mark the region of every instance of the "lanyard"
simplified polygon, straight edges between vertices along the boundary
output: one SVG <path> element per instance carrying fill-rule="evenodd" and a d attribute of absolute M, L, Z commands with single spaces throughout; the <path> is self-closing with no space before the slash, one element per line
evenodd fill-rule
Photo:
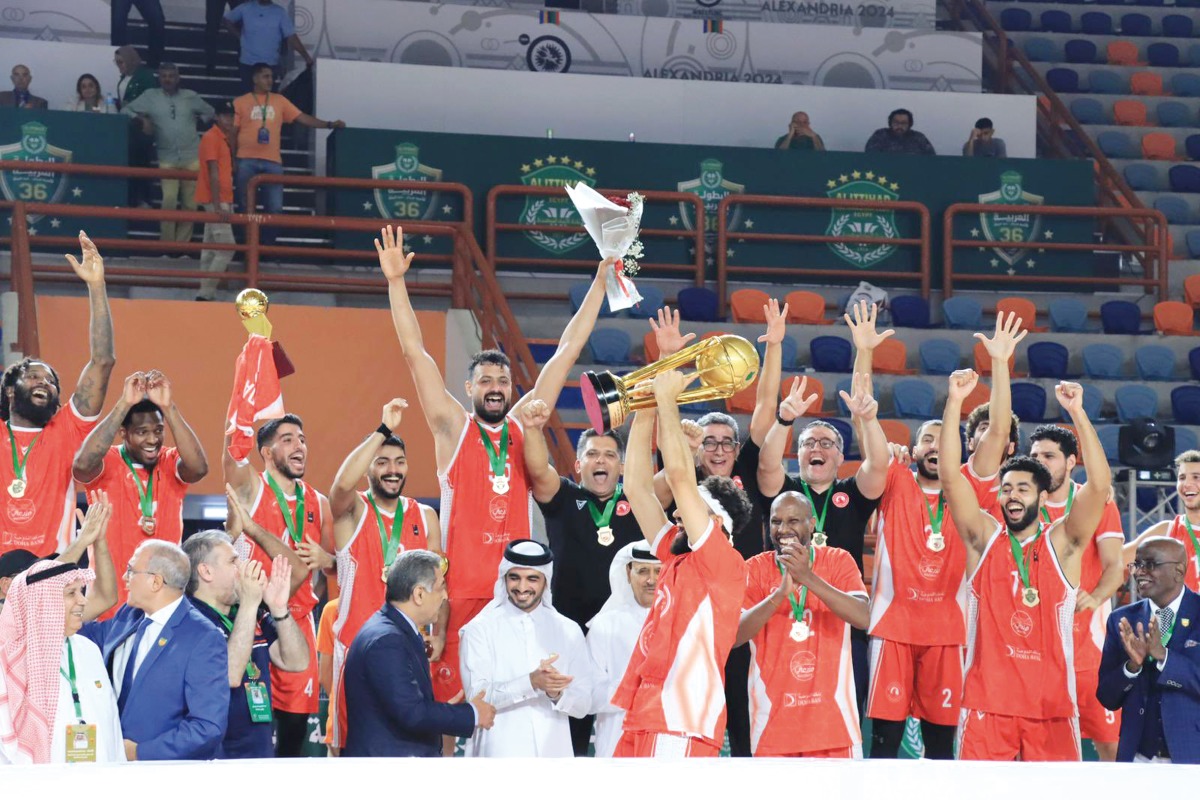
<path fill-rule="evenodd" d="M 1021 544 L 1014 535 L 1006 529 L 1006 532 L 1009 538 L 1010 545 L 1022 584 L 1026 588 L 1030 588 L 1029 571 L 1029 564 L 1025 561 Z M 1031 548 L 1035 546 L 1044 531 L 1043 527 L 1040 522 L 1037 532 L 1031 541 Z"/>
<path fill-rule="evenodd" d="M 1185 512 L 1183 516 L 1187 532 L 1193 548 L 1193 561 L 1196 561 L 1200 556 L 1200 543 L 1198 543 L 1197 537 L 1190 522 Z"/>
<path fill-rule="evenodd" d="M 943 492 L 939 491 L 936 514 L 926 498 L 925 503 L 930 522 L 932 533 L 935 537 L 940 534 L 944 515 L 944 505 L 945 501 Z"/>
<path fill-rule="evenodd" d="M 153 495 L 154 469 L 147 469 L 147 481 L 143 484 L 132 462 L 125 445 L 120 445 L 119 450 L 125 463 L 133 476 L 139 497 L 139 504 L 142 516 L 150 518 L 153 514 Z"/>
<path fill-rule="evenodd" d="M 789 602 L 791 606 L 793 619 L 798 623 L 802 623 L 807 600 L 808 587 L 802 586 L 798 601 L 794 591 L 788 594 Z M 815 550 L 811 545 L 808 549 L 808 557 L 810 569 L 815 561 Z M 786 576 L 786 567 L 783 563 L 776 562 L 782 578 Z"/>
<path fill-rule="evenodd" d="M 505 419 L 501 432 L 501 437 L 499 452 L 495 447 L 486 430 L 477 420 L 476 424 L 488 454 L 493 474 L 497 477 L 505 475 L 505 466 L 507 459 L 509 436 L 507 419 Z"/>
<path fill-rule="evenodd" d="M 217 615 L 228 634 L 232 634 L 234 624 L 233 619 L 227 616 L 214 607 L 209 604 L 205 603 Z M 254 665 L 252 659 L 247 663 L 246 674 L 250 680 L 256 680 L 262 672 Z M 237 614 L 238 605 L 231 606 L 231 612 L 235 617 Z"/>
<path fill-rule="evenodd" d="M 1074 482 L 1072 481 L 1069 486 L 1068 495 L 1064 512 L 1064 516 L 1070 513 L 1072 507 L 1075 488 Z M 1043 507 L 1041 510 L 1042 517 L 1048 525 L 1052 523 L 1047 509 Z"/>
<path fill-rule="evenodd" d="M 73 646 L 69 637 L 66 641 L 67 647 L 69 672 L 63 671 L 60 665 L 60 674 L 68 681 L 76 715 L 79 720 L 80 724 L 85 724 L 82 715 L 82 710 L 80 697 L 77 686 L 75 665 L 73 658 Z"/>
<path fill-rule="evenodd" d="M 621 496 L 623 487 L 619 483 L 613 495 L 607 502 L 603 510 L 598 509 L 591 500 L 587 500 L 587 507 L 594 522 L 598 528 L 603 528 L 608 526 L 617 502 Z"/>
<path fill-rule="evenodd" d="M 299 545 L 302 538 L 302 528 L 304 521 L 305 502 L 304 497 L 304 484 L 298 480 L 294 482 L 294 489 L 296 501 L 294 516 L 289 510 L 288 504 L 282 490 L 270 474 L 266 472 L 266 479 L 274 494 L 289 534 L 294 544 Z"/>
<path fill-rule="evenodd" d="M 375 513 L 384 559 L 385 568 L 391 566 L 395 559 L 398 551 L 401 539 L 401 530 L 403 519 L 402 506 L 398 503 L 393 519 L 390 536 L 386 532 L 382 514 L 373 496 L 372 492 L 368 491 L 366 497 Z"/>
<path fill-rule="evenodd" d="M 24 473 L 26 464 L 38 439 L 40 438 L 41 432 L 35 435 L 29 446 L 24 453 L 24 457 L 19 458 L 18 453 L 18 449 L 10 422 L 6 419 L 5 424 L 9 433 L 12 456 L 14 477 L 18 480 L 24 480 Z"/>
<path fill-rule="evenodd" d="M 825 531 L 824 524 L 830 499 L 833 493 L 831 487 L 827 491 L 820 515 L 815 518 L 815 533 L 821 533 Z M 809 486 L 806 482 L 800 481 L 812 509 L 815 511 L 815 502 Z"/>
<path fill-rule="evenodd" d="M 269 106 L 269 102 L 270 92 L 268 91 L 260 108 L 261 117 L 260 120 L 260 128 L 267 128 L 267 113 Z M 256 94 L 254 97 L 256 101 Z"/>

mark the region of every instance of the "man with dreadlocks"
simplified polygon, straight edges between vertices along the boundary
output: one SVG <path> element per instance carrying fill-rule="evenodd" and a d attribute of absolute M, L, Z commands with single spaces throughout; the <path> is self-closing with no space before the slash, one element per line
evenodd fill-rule
<path fill-rule="evenodd" d="M 6 370 L 0 383 L 0 418 L 5 422 L 0 432 L 0 453 L 11 454 L 11 458 L 0 458 L 0 554 L 18 548 L 41 554 L 66 550 L 72 530 L 72 514 L 75 507 L 72 467 L 73 458 L 99 417 L 115 360 L 112 324 L 104 276 L 103 260 L 93 242 L 81 231 L 82 262 L 67 254 L 66 259 L 88 288 L 90 313 L 90 358 L 65 409 L 60 412 L 61 385 L 57 372 L 46 362 L 29 356 Z"/>

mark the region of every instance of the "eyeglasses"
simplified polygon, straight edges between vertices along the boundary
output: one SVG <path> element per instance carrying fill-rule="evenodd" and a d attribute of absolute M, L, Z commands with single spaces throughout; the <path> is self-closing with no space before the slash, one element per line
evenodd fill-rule
<path fill-rule="evenodd" d="M 122 577 L 128 578 L 134 575 L 153 575 L 161 577 L 159 573 L 149 571 L 135 570 L 131 566 L 127 566 Z"/>
<path fill-rule="evenodd" d="M 1132 569 L 1135 571 L 1152 571 L 1164 565 L 1179 564 L 1184 563 L 1177 561 L 1136 560 L 1132 562 Z"/>
<path fill-rule="evenodd" d="M 719 449 L 724 452 L 731 452 L 735 450 L 738 444 L 737 440 L 729 439 L 723 439 L 719 440 L 710 438 L 703 440 L 702 445 L 705 452 L 715 452 Z"/>
<path fill-rule="evenodd" d="M 830 450 L 838 447 L 836 439 L 812 438 L 808 438 L 799 443 L 799 449 L 810 450 L 818 448 L 824 450 Z"/>

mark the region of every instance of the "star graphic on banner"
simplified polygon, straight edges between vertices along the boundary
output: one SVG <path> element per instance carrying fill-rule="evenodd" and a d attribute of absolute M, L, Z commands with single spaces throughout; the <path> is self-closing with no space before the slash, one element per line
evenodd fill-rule
<path fill-rule="evenodd" d="M 371 210 L 372 206 L 372 204 L 368 201 L 364 201 L 362 205 L 364 211 L 365 210 Z"/>
<path fill-rule="evenodd" d="M 980 234 L 979 228 L 971 228 L 970 234 L 972 238 L 978 238 Z"/>
<path fill-rule="evenodd" d="M 708 256 L 705 260 L 707 266 L 711 266 L 710 267 L 714 265 L 714 260 L 712 256 Z"/>
<path fill-rule="evenodd" d="M 994 258 L 990 260 L 990 265 L 994 268 L 998 267 L 999 265 L 999 260 Z"/>
<path fill-rule="evenodd" d="M 596 173 L 595 169 L 590 167 L 585 170 L 585 174 L 589 177 L 594 177 Z"/>
<path fill-rule="evenodd" d="M 872 171 L 867 171 L 865 174 L 866 179 L 870 180 L 874 180 L 875 176 L 874 172 Z"/>
<path fill-rule="evenodd" d="M 668 219 L 671 226 L 676 226 L 679 222 L 679 218 L 675 215 L 671 215 Z"/>
<path fill-rule="evenodd" d="M 696 252 L 696 247 L 692 246 L 687 249 L 689 250 L 688 251 L 689 255 L 694 256 Z"/>
<path fill-rule="evenodd" d="M 83 189 L 77 186 L 72 189 L 72 195 L 75 197 L 81 197 L 83 194 Z"/>
<path fill-rule="evenodd" d="M 51 227 L 55 229 L 59 228 L 61 224 L 61 220 L 57 218 L 52 218 L 50 221 Z"/>
<path fill-rule="evenodd" d="M 37 229 L 34 227 L 29 227 L 28 232 L 30 236 L 36 236 L 38 233 Z"/>
<path fill-rule="evenodd" d="M 534 167 L 537 168 L 541 168 L 544 164 L 543 160 L 541 159 L 535 159 L 533 162 Z"/>
<path fill-rule="evenodd" d="M 838 180 L 843 183 L 846 183 L 848 180 L 848 176 L 845 174 L 840 174 Z"/>
<path fill-rule="evenodd" d="M 1007 275 L 1011 276 L 1015 275 L 1015 270 L 1011 268 L 1010 267 L 1007 271 Z"/>
<path fill-rule="evenodd" d="M 752 229 L 754 225 L 753 219 L 747 218 L 744 223 L 744 227 L 748 230 Z"/>
<path fill-rule="evenodd" d="M 900 187 L 898 183 L 894 182 L 891 182 L 889 188 L 893 191 L 898 191 Z"/>
<path fill-rule="evenodd" d="M 556 157 L 552 156 L 548 156 L 546 160 L 550 164 L 555 164 L 559 161 Z"/>
<path fill-rule="evenodd" d="M 423 238 L 423 243 L 427 245 L 432 244 L 434 238 L 430 235 L 425 235 L 421 238 Z"/>
<path fill-rule="evenodd" d="M 582 169 L 583 167 L 583 162 L 579 160 L 575 160 L 577 161 L 574 161 L 574 168 L 577 169 Z"/>
<path fill-rule="evenodd" d="M 404 244 L 408 244 L 409 240 L 412 238 L 413 234 L 403 234 L 403 242 Z"/>
<path fill-rule="evenodd" d="M 520 170 L 523 173 L 528 173 L 531 169 L 530 165 L 528 164 L 522 164 Z"/>
<path fill-rule="evenodd" d="M 1044 233 L 1043 235 L 1046 240 L 1050 240 L 1053 239 L 1053 231 L 1048 229 Z"/>
<path fill-rule="evenodd" d="M 831 189 L 836 187 L 836 181 L 835 181 L 831 179 L 827 181 L 827 188 Z"/>
<path fill-rule="evenodd" d="M 1029 268 L 1034 268 L 1036 264 L 1035 260 L 1031 258 L 1026 260 L 1026 266 Z"/>
<path fill-rule="evenodd" d="M 859 171 L 855 170 L 856 171 L 852 171 L 851 176 L 854 179 L 859 179 L 862 175 L 863 174 Z"/>
<path fill-rule="evenodd" d="M 443 205 L 441 210 L 444 215 L 449 215 L 453 212 L 453 208 L 449 205 Z"/>
<path fill-rule="evenodd" d="M 882 186 L 887 186 L 888 182 L 887 177 L 881 176 L 877 178 L 877 182 Z"/>
<path fill-rule="evenodd" d="M 727 248 L 726 253 L 727 258 L 733 258 L 735 255 L 735 251 L 731 248 Z"/>

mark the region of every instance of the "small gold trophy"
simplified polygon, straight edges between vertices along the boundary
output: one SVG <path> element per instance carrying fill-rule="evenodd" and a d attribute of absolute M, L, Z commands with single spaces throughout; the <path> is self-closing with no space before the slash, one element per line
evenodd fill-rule
<path fill-rule="evenodd" d="M 235 307 L 245 329 L 252 335 L 258 334 L 270 340 L 273 330 L 272 325 L 267 316 L 270 303 L 267 295 L 257 288 L 247 288 L 240 291 L 235 300 Z M 295 372 L 295 368 L 278 341 L 272 341 L 273 357 L 279 378 L 283 378 Z"/>

